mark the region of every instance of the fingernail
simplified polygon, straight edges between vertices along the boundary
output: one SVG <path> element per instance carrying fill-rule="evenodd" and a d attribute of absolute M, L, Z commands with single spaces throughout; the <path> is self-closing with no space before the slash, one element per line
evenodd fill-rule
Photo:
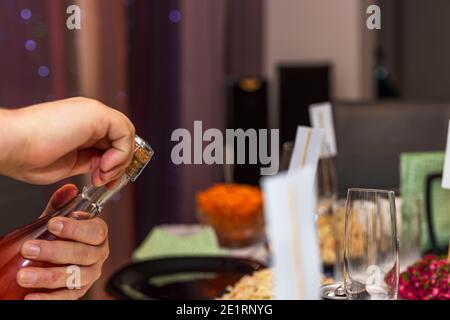
<path fill-rule="evenodd" d="M 27 257 L 31 258 L 36 257 L 38 257 L 40 253 L 40 248 L 38 245 L 32 244 L 26 244 L 23 249 L 23 254 Z"/>
<path fill-rule="evenodd" d="M 28 294 L 30 295 L 26 295 L 24 299 L 25 300 L 41 300 L 39 295 L 37 294 Z"/>
<path fill-rule="evenodd" d="M 63 230 L 64 226 L 63 222 L 59 220 L 54 220 L 50 222 L 49 229 L 52 232 L 59 233 Z"/>
<path fill-rule="evenodd" d="M 32 271 L 27 271 L 23 270 L 19 272 L 19 282 L 23 284 L 33 284 L 37 282 L 38 277 L 37 273 Z"/>

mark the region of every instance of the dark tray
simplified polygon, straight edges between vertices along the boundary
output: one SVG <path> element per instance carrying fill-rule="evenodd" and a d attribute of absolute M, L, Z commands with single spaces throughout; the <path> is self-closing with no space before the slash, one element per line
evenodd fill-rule
<path fill-rule="evenodd" d="M 114 297 L 118 299 L 134 300 L 151 299 L 181 300 L 190 299 L 194 300 L 205 299 L 214 299 L 219 297 L 225 292 L 227 287 L 235 283 L 244 276 L 266 267 L 262 264 L 253 260 L 231 257 L 221 257 L 205 256 L 203 257 L 174 257 L 148 260 L 143 262 L 135 263 L 125 267 L 114 274 L 107 284 L 107 291 Z"/>

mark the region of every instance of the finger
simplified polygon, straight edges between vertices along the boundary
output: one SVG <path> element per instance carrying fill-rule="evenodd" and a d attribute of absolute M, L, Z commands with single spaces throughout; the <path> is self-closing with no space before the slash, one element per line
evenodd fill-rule
<path fill-rule="evenodd" d="M 97 168 L 92 174 L 91 180 L 93 185 L 98 187 L 103 185 L 103 181 L 101 180 L 100 173 L 100 168 Z"/>
<path fill-rule="evenodd" d="M 91 218 L 91 214 L 87 212 L 77 211 L 70 213 L 70 218 L 78 220 L 87 220 Z"/>
<path fill-rule="evenodd" d="M 106 150 L 112 147 L 111 143 L 108 139 L 104 138 L 99 140 L 95 143 L 95 147 L 101 150 Z"/>
<path fill-rule="evenodd" d="M 51 289 L 68 288 L 68 281 L 73 274 L 73 270 L 66 267 L 40 268 L 36 268 L 24 268 L 19 270 L 16 277 L 17 283 L 24 288 L 36 288 Z M 80 283 L 80 288 L 88 285 L 99 279 L 101 275 L 101 264 L 100 263 L 89 267 L 80 267 L 80 273 L 79 277 Z"/>
<path fill-rule="evenodd" d="M 93 246 L 71 241 L 66 241 L 56 240 L 52 241 L 40 240 L 34 240 L 24 243 L 21 249 L 21 254 L 28 259 L 38 261 L 43 261 L 55 264 L 73 264 L 83 266 L 89 266 L 106 259 L 109 253 L 109 248 L 106 242 L 100 246 Z"/>
<path fill-rule="evenodd" d="M 89 173 L 93 171 L 93 163 L 101 158 L 102 151 L 92 148 L 88 149 L 80 150 L 75 150 L 64 155 L 47 166 L 28 171 L 22 180 L 32 183 L 41 184 L 49 184 L 67 177 L 72 176 Z"/>
<path fill-rule="evenodd" d="M 97 172 L 94 172 L 93 177 L 92 175 L 94 185 L 98 186 L 102 186 L 107 184 L 115 179 L 116 179 L 123 175 L 129 162 L 128 161 L 126 162 L 121 162 L 123 163 L 119 166 L 113 168 L 108 171 L 104 171 L 101 167 L 99 167 Z"/>
<path fill-rule="evenodd" d="M 66 184 L 57 190 L 51 197 L 46 207 L 41 216 L 52 214 L 61 209 L 74 198 L 75 198 L 78 193 L 78 189 L 75 185 L 71 184 Z"/>
<path fill-rule="evenodd" d="M 87 148 L 89 149 L 78 150 L 76 160 L 69 174 L 72 176 L 83 174 L 91 173 L 100 166 L 102 155 L 102 151 L 98 149 L 94 148 Z"/>
<path fill-rule="evenodd" d="M 102 244 L 107 237 L 108 229 L 104 220 L 97 218 L 86 220 L 78 220 L 62 217 L 55 217 L 50 220 L 48 224 L 49 231 L 60 238 L 74 241 L 96 246 Z M 74 212 L 75 215 L 83 213 Z"/>
<path fill-rule="evenodd" d="M 103 181 L 110 181 L 105 184 L 105 185 L 107 189 L 110 189 L 114 187 L 120 180 L 120 179 L 124 174 L 124 172 L 123 171 L 115 170 L 114 172 L 110 172 L 106 177 L 107 178 L 102 178 Z"/>
<path fill-rule="evenodd" d="M 111 142 L 111 146 L 102 156 L 100 167 L 100 181 L 95 181 L 101 185 L 103 185 L 111 181 L 111 178 L 108 178 L 108 174 L 116 169 L 120 172 L 123 172 L 130 161 L 131 161 L 132 153 L 134 149 L 134 142 L 135 130 L 129 119 L 117 111 L 115 118 L 111 119 L 112 123 L 107 134 L 109 139 Z M 124 120 L 126 124 L 126 128 L 124 131 Z M 116 175 L 118 172 L 113 172 L 112 176 Z"/>
<path fill-rule="evenodd" d="M 105 185 L 108 189 L 123 176 L 126 168 L 126 166 L 122 167 L 116 168 L 106 173 L 102 172 L 100 168 L 94 172 L 92 176 L 92 180 L 94 185 Z"/>
<path fill-rule="evenodd" d="M 34 293 L 26 295 L 24 299 L 27 300 L 77 300 L 84 296 L 89 288 L 87 287 L 83 287 L 80 289 L 72 289 L 74 290 L 66 289 L 60 290 L 49 293 Z"/>
<path fill-rule="evenodd" d="M 105 185 L 106 188 L 110 190 L 111 189 L 113 188 L 119 183 L 120 179 L 116 178 L 118 179 L 114 178 L 113 180 Z"/>

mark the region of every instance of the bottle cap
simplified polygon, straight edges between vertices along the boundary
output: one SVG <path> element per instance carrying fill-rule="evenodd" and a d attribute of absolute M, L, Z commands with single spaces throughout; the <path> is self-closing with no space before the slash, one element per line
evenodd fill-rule
<path fill-rule="evenodd" d="M 145 167 L 151 159 L 154 153 L 153 149 L 152 149 L 148 143 L 138 136 L 136 134 L 135 139 L 135 148 L 132 160 L 130 164 L 126 169 L 126 173 L 128 177 L 131 181 L 135 181 L 144 169 Z"/>

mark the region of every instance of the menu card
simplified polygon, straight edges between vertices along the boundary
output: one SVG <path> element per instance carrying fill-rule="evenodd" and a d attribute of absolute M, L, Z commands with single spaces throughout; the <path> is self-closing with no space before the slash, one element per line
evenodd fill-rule
<path fill-rule="evenodd" d="M 311 123 L 314 128 L 319 128 L 324 129 L 324 140 L 322 146 L 320 157 L 323 158 L 327 158 L 332 157 L 337 155 L 336 139 L 333 118 L 332 107 L 331 103 L 327 102 L 325 103 L 313 104 L 309 107 L 309 111 L 310 119 Z"/>
<path fill-rule="evenodd" d="M 324 129 L 304 127 L 298 127 L 297 134 L 288 172 L 273 176 L 262 178 L 262 186 L 264 193 L 264 208 L 267 232 L 273 258 L 274 272 L 274 298 L 279 299 L 319 299 L 321 267 L 315 221 L 315 176 L 324 134 Z"/>
<path fill-rule="evenodd" d="M 306 165 L 311 165 L 313 168 L 313 174 L 314 176 L 316 171 L 322 143 L 324 135 L 324 131 L 323 129 L 298 126 L 296 136 L 294 147 L 289 166 L 288 173 L 292 173 L 297 169 L 305 166 Z"/>
<path fill-rule="evenodd" d="M 311 300 L 320 299 L 320 280 L 321 268 L 315 222 L 314 178 L 316 168 L 312 165 L 307 165 L 288 173 L 284 173 L 262 179 L 262 187 L 265 195 L 264 206 L 267 232 L 272 254 L 274 274 L 274 298 L 285 300 L 300 300 L 304 299 Z"/>

